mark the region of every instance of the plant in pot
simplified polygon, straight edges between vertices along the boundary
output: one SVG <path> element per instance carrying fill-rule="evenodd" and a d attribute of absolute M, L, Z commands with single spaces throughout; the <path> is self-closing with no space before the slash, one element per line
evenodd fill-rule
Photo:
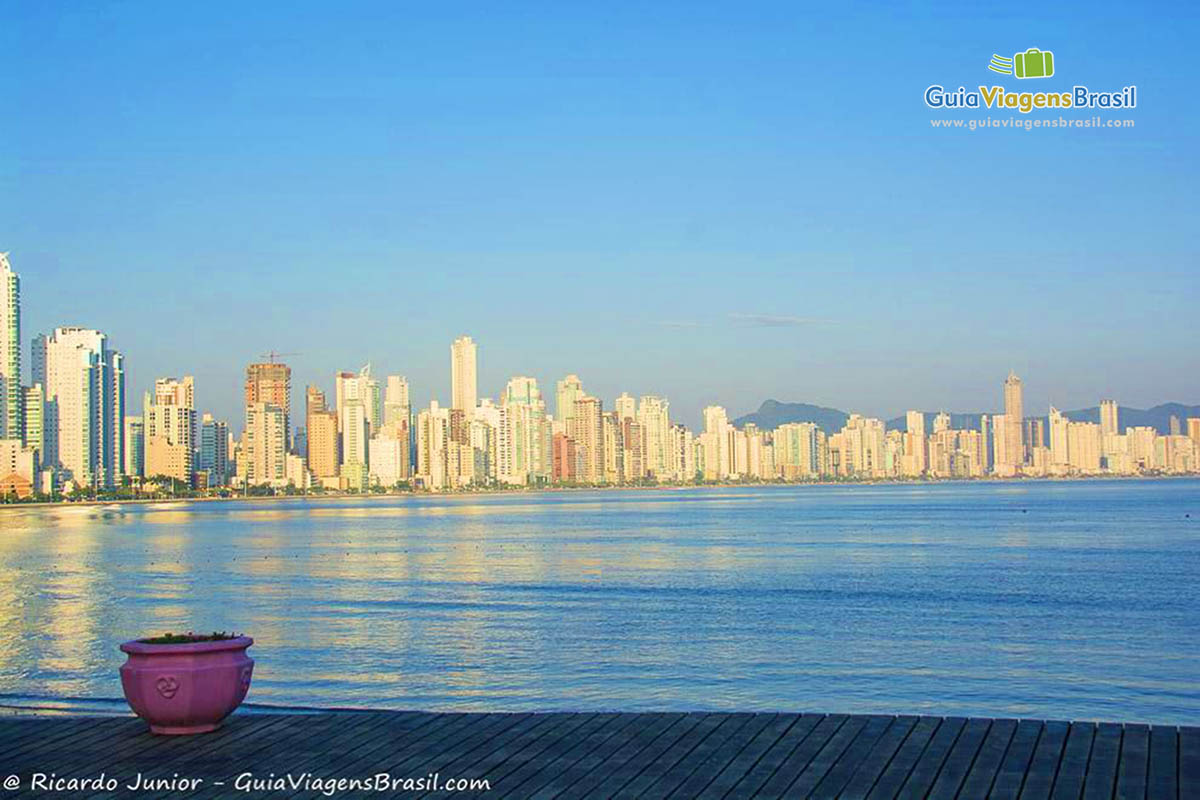
<path fill-rule="evenodd" d="M 250 637 L 229 633 L 189 634 L 169 634 L 126 642 L 119 647 L 129 657 L 119 671 L 125 696 L 134 713 L 149 723 L 152 733 L 172 735 L 203 733 L 217 729 L 223 720 L 241 704 L 249 689 L 254 663 L 245 651 L 254 641 Z"/>

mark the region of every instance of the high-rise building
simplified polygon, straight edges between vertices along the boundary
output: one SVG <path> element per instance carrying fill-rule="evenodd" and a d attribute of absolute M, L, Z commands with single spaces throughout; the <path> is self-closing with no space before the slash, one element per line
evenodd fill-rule
<path fill-rule="evenodd" d="M 1068 432 L 1069 420 L 1052 405 L 1049 410 L 1050 458 L 1050 465 L 1052 470 L 1060 472 L 1070 465 L 1069 442 Z"/>
<path fill-rule="evenodd" d="M 145 439 L 144 418 L 140 416 L 126 416 L 123 421 L 124 456 L 123 473 L 126 477 L 135 478 L 141 478 L 145 476 Z"/>
<path fill-rule="evenodd" d="M 146 392 L 143 402 L 143 415 L 145 442 L 145 474 L 150 477 L 165 476 L 192 485 L 194 466 L 193 461 L 196 443 L 196 414 L 194 406 L 194 380 L 190 375 L 181 379 L 167 378 L 156 379 L 153 397 Z"/>
<path fill-rule="evenodd" d="M 22 387 L 22 416 L 21 427 L 24 445 L 28 447 L 33 447 L 39 451 L 39 459 L 44 452 L 44 411 L 45 401 L 43 388 L 41 384 L 35 384 L 30 387 Z"/>
<path fill-rule="evenodd" d="M 1119 434 L 1119 410 L 1116 400 L 1106 400 L 1100 401 L 1100 423 L 1102 435 L 1106 437 Z"/>
<path fill-rule="evenodd" d="M 545 404 L 535 378 L 524 376 L 515 376 L 507 383 L 501 405 L 504 411 L 497 433 L 497 457 L 498 477 L 502 482 L 518 484 L 536 483 L 550 479 L 551 468 Z"/>
<path fill-rule="evenodd" d="M 614 410 L 617 415 L 618 420 L 623 421 L 636 418 L 636 402 L 634 398 L 627 393 L 622 393 L 616 400 L 614 404 Z"/>
<path fill-rule="evenodd" d="M 926 456 L 927 452 L 925 430 L 925 416 L 922 411 L 911 410 L 906 413 L 906 429 L 902 438 L 902 452 L 900 470 L 901 474 L 910 477 L 918 477 L 926 471 Z"/>
<path fill-rule="evenodd" d="M 396 375 L 388 375 L 386 381 L 386 387 L 384 400 L 383 425 L 391 425 L 401 421 L 407 425 L 411 425 L 411 411 L 410 390 L 408 382 L 404 376 Z"/>
<path fill-rule="evenodd" d="M 350 372 L 339 372 L 335 379 L 336 399 L 340 427 L 345 425 L 345 407 L 355 401 L 363 405 L 363 414 L 368 426 L 368 435 L 372 433 L 383 424 L 383 396 L 379 383 L 371 374 L 371 364 L 366 364 L 357 374 Z"/>
<path fill-rule="evenodd" d="M 283 415 L 285 428 L 285 445 L 290 437 L 290 386 L 291 372 L 290 367 L 283 363 L 271 361 L 267 363 L 255 363 L 247 366 L 245 383 L 244 400 L 247 407 L 257 403 L 263 403 L 281 409 Z"/>
<path fill-rule="evenodd" d="M 336 476 L 339 462 L 338 455 L 337 416 L 336 412 L 328 409 L 325 394 L 317 386 L 309 385 L 306 389 L 305 421 L 306 433 L 304 455 L 308 469 L 318 479 Z M 332 438 L 329 434 L 332 426 Z"/>
<path fill-rule="evenodd" d="M 575 407 L 568 430 L 568 435 L 574 442 L 580 468 L 577 480 L 590 483 L 602 483 L 604 479 L 604 441 L 602 415 L 602 401 L 598 398 L 584 395 L 576 398 Z"/>
<path fill-rule="evenodd" d="M 21 334 L 20 282 L 18 274 L 11 269 L 7 253 L 0 253 L 0 439 L 24 439 L 21 424 L 22 411 L 21 368 L 20 358 Z"/>
<path fill-rule="evenodd" d="M 240 477 L 245 486 L 261 485 L 282 486 L 287 483 L 287 438 L 285 413 L 281 407 L 270 403 L 256 402 L 246 406 L 246 418 L 240 457 L 238 463 Z"/>
<path fill-rule="evenodd" d="M 417 445 L 417 478 L 427 489 L 440 490 L 449 487 L 449 432 L 450 420 L 449 409 L 441 408 L 435 400 L 428 409 L 423 410 L 418 414 L 416 435 Z"/>
<path fill-rule="evenodd" d="M 327 410 L 323 409 L 310 411 L 307 417 L 307 468 L 317 480 L 328 486 L 332 482 L 336 486 L 335 479 L 339 476 L 340 454 L 340 439 L 338 427 L 337 411 Z"/>
<path fill-rule="evenodd" d="M 661 482 L 673 478 L 668 467 L 670 460 L 668 456 L 668 440 L 670 427 L 669 416 L 669 404 L 666 399 L 654 396 L 642 396 L 638 404 L 637 421 L 642 429 L 644 440 L 645 471 Z"/>
<path fill-rule="evenodd" d="M 466 412 L 469 419 L 477 406 L 477 366 L 476 345 L 469 336 L 463 336 L 453 341 L 451 348 L 452 409 Z"/>
<path fill-rule="evenodd" d="M 200 425 L 198 469 L 205 474 L 206 486 L 211 487 L 226 486 L 229 482 L 228 468 L 229 458 L 227 446 L 229 429 L 227 422 L 216 420 L 208 413 L 203 415 Z"/>
<path fill-rule="evenodd" d="M 998 457 L 996 463 L 997 470 L 1008 475 L 1015 474 L 1025 462 L 1025 448 L 1023 438 L 1023 387 L 1021 379 L 1012 371 L 1004 383 L 1004 403 L 1005 409 L 1003 430 L 997 429 L 996 436 L 1003 436 L 1005 440 L 1003 450 L 1005 458 L 1002 462 Z"/>
<path fill-rule="evenodd" d="M 89 487 L 113 487 L 124 467 L 124 438 L 122 434 L 125 408 L 124 359 L 120 353 L 109 348 L 106 335 L 98 331 L 72 327 L 56 328 L 51 336 L 41 335 L 34 339 L 32 365 L 34 382 L 44 386 L 45 395 L 43 439 L 45 443 L 43 464 L 57 473 L 62 480 Z"/>
<path fill-rule="evenodd" d="M 577 375 L 571 374 L 558 382 L 556 388 L 556 421 L 565 427 L 574 413 L 576 399 L 584 394 L 582 384 Z"/>

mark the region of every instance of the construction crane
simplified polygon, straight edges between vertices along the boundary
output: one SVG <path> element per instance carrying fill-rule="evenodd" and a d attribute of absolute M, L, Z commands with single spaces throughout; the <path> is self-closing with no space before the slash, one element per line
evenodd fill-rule
<path fill-rule="evenodd" d="M 263 359 L 267 359 L 269 363 L 276 364 L 277 359 L 282 357 L 302 355 L 301 353 L 295 352 L 279 352 L 272 350 L 266 353 L 262 353 L 259 357 Z"/>

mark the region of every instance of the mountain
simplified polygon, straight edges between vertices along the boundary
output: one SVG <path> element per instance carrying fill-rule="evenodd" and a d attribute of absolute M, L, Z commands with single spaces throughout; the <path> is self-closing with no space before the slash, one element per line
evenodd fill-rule
<path fill-rule="evenodd" d="M 783 403 L 772 399 L 764 402 L 757 411 L 733 420 L 733 424 L 740 427 L 750 422 L 765 430 L 772 430 L 785 423 L 798 422 L 813 422 L 828 433 L 836 432 L 844 426 L 849 414 L 842 410 L 803 403 Z M 1170 417 L 1176 416 L 1186 434 L 1186 419 L 1193 417 L 1200 418 L 1200 405 L 1185 405 L 1177 403 L 1164 403 L 1145 410 L 1124 406 L 1119 407 L 1119 424 L 1121 428 L 1147 426 L 1152 427 L 1164 435 L 1170 432 Z M 996 412 L 976 412 L 972 413 L 951 413 L 951 427 L 957 429 L 978 429 L 983 413 L 992 414 Z M 1065 417 L 1073 421 L 1099 422 L 1099 406 L 1064 412 Z M 885 421 L 889 430 L 906 431 L 906 420 L 903 415 Z M 931 430 L 935 412 L 925 412 L 927 430 Z"/>
<path fill-rule="evenodd" d="M 835 432 L 843 428 L 849 415 L 841 410 L 803 403 L 782 403 L 772 399 L 763 402 L 757 412 L 742 416 L 732 421 L 735 426 L 741 427 L 748 423 L 753 423 L 763 430 L 773 430 L 783 424 L 794 422 L 813 422 L 827 432 Z"/>

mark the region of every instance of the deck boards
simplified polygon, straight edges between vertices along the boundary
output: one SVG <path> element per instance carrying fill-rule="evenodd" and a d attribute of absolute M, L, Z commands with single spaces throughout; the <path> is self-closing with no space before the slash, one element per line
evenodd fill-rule
<path fill-rule="evenodd" d="M 133 797 L 138 796 L 315 798 L 326 796 L 306 785 L 258 791 L 235 789 L 236 775 L 364 779 L 383 773 L 393 778 L 486 779 L 496 798 L 738 798 L 742 797 L 879 798 L 1137 798 L 1175 800 L 1200 797 L 1200 728 L 1156 725 L 915 716 L 764 713 L 444 713 L 376 711 L 303 714 L 238 714 L 213 734 L 191 737 L 153 737 L 139 720 L 126 717 L 16 717 L 0 720 L 0 777 L 20 776 L 21 787 L 3 797 Z M 120 781 L 118 791 L 30 791 L 29 780 L 34 771 L 64 778 L 93 778 L 103 773 Z M 204 779 L 193 791 L 129 791 L 124 786 L 139 774 L 156 778 L 179 776 Z M 396 790 L 396 794 L 415 797 L 447 795 L 425 788 Z M 392 795 L 342 788 L 335 796 Z"/>

